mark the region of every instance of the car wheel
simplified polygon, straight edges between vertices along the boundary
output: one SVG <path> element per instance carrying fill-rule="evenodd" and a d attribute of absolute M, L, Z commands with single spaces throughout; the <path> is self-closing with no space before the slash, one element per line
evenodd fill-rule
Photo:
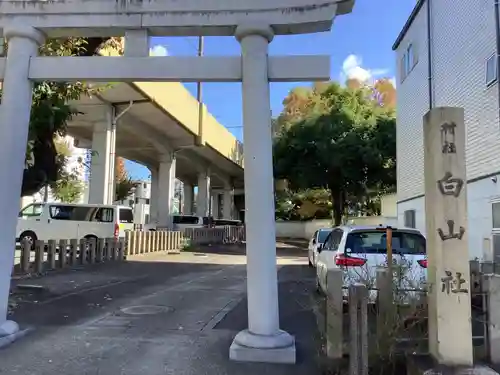
<path fill-rule="evenodd" d="M 35 233 L 31 231 L 26 231 L 21 234 L 19 238 L 19 241 L 22 246 L 23 242 L 28 242 L 28 243 L 30 246 L 31 250 L 35 250 L 35 246 L 37 239 L 37 237 Z"/>

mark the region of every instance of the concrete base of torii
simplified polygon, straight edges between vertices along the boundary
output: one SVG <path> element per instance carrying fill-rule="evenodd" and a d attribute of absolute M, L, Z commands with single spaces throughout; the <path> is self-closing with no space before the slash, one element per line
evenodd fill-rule
<path fill-rule="evenodd" d="M 5 320 L 0 326 L 0 349 L 8 345 L 22 337 L 23 337 L 31 330 L 27 329 L 21 330 L 19 326 L 16 322 L 9 320 Z"/>
<path fill-rule="evenodd" d="M 261 336 L 255 335 L 247 330 L 238 333 L 230 347 L 229 356 L 231 360 L 246 362 L 277 363 L 284 364 L 294 364 L 296 360 L 295 338 L 282 330 L 277 335 L 271 336 Z M 255 345 L 259 347 L 251 347 Z"/>

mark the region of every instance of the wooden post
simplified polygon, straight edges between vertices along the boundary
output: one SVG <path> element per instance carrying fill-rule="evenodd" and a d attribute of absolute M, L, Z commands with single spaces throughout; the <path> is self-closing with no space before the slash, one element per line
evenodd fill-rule
<path fill-rule="evenodd" d="M 366 285 L 358 283 L 349 286 L 349 310 L 350 330 L 349 375 L 368 375 L 368 327 L 367 314 L 368 294 Z"/>
<path fill-rule="evenodd" d="M 99 262 L 103 262 L 106 243 L 104 238 L 99 238 L 97 244 L 96 261 Z"/>
<path fill-rule="evenodd" d="M 424 116 L 424 164 L 425 186 L 425 206 L 428 266 L 427 273 L 429 312 L 429 349 L 431 354 L 440 365 L 470 367 L 473 363 L 473 356 L 471 323 L 470 274 L 469 265 L 467 211 L 467 189 L 465 159 L 465 144 L 466 132 L 464 120 L 464 112 L 462 108 L 441 107 L 433 109 Z"/>
<path fill-rule="evenodd" d="M 47 257 L 48 263 L 48 267 L 51 271 L 52 270 L 56 268 L 56 249 L 57 245 L 55 240 L 49 240 L 48 243 L 48 253 Z"/>
<path fill-rule="evenodd" d="M 78 262 L 77 255 L 79 244 L 79 243 L 78 239 L 71 239 L 70 242 L 70 248 L 71 260 L 71 264 L 72 266 L 76 266 Z"/>
<path fill-rule="evenodd" d="M 391 276 L 391 280 L 394 277 L 393 272 L 393 257 L 392 240 L 392 236 L 393 232 L 392 227 L 388 226 L 386 230 L 386 237 L 387 255 L 387 259 L 389 274 Z"/>
<path fill-rule="evenodd" d="M 96 258 L 97 242 L 99 240 L 94 239 L 96 238 L 91 238 L 89 244 L 89 261 L 92 265 L 93 264 L 96 262 Z"/>
<path fill-rule="evenodd" d="M 40 240 L 36 240 L 35 253 L 35 272 L 38 273 L 42 273 L 43 271 L 44 254 L 45 250 L 45 242 Z"/>
<path fill-rule="evenodd" d="M 30 261 L 32 245 L 28 240 L 26 240 L 21 243 L 21 271 L 24 272 L 29 272 L 30 266 Z"/>
<path fill-rule="evenodd" d="M 114 254 L 115 248 L 115 239 L 112 237 L 106 239 L 106 258 L 105 256 L 106 261 L 109 261 L 114 259 L 113 252 Z"/>
<path fill-rule="evenodd" d="M 80 239 L 79 246 L 79 251 L 80 249 L 79 256 L 79 263 L 83 265 L 87 263 L 88 259 L 88 251 L 89 243 L 90 239 L 88 239 L 82 238 L 84 239 Z"/>
<path fill-rule="evenodd" d="M 144 252 L 144 232 L 140 231 L 138 233 L 138 246 L 136 250 L 136 254 L 143 254 Z"/>
<path fill-rule="evenodd" d="M 330 268 L 327 272 L 327 279 L 326 324 L 327 354 L 328 358 L 333 359 L 341 359 L 343 355 L 343 294 L 342 290 L 343 282 L 343 271 L 338 268 Z"/>
<path fill-rule="evenodd" d="M 60 268 L 65 268 L 67 264 L 67 251 L 68 241 L 64 239 L 63 239 L 59 241 L 59 264 Z"/>
<path fill-rule="evenodd" d="M 130 255 L 130 249 L 131 249 L 134 238 L 134 232 L 132 231 L 127 231 L 125 235 L 125 237 L 124 258 L 125 260 L 129 253 Z"/>

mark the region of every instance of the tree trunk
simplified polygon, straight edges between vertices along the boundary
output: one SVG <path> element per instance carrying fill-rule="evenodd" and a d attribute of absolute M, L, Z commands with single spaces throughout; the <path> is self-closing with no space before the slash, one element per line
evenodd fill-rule
<path fill-rule="evenodd" d="M 342 223 L 342 219 L 344 211 L 345 202 L 344 199 L 344 195 L 342 191 L 337 191 L 333 189 L 330 189 L 331 193 L 333 205 L 333 215 L 334 225 L 339 227 Z"/>

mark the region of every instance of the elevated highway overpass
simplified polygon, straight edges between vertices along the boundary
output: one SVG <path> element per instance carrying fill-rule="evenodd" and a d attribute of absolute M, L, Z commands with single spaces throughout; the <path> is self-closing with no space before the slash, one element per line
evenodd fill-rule
<path fill-rule="evenodd" d="M 180 82 L 135 82 L 131 83 L 111 83 L 98 86 L 98 93 L 89 97 L 83 97 L 72 103 L 80 113 L 68 125 L 68 133 L 75 138 L 76 146 L 92 149 L 92 156 L 89 201 L 97 203 L 112 201 L 114 166 L 115 154 L 150 168 L 152 178 L 151 217 L 161 224 L 168 219 L 167 211 L 171 210 L 173 187 L 171 176 L 180 179 L 185 185 L 186 207 L 192 207 L 192 186 L 199 186 L 196 214 L 205 215 L 209 213 L 211 191 L 218 202 L 222 191 L 222 212 L 225 218 L 234 217 L 234 189 L 241 191 L 243 187 L 243 145 L 201 105 Z M 203 114 L 200 127 L 200 108 Z"/>

